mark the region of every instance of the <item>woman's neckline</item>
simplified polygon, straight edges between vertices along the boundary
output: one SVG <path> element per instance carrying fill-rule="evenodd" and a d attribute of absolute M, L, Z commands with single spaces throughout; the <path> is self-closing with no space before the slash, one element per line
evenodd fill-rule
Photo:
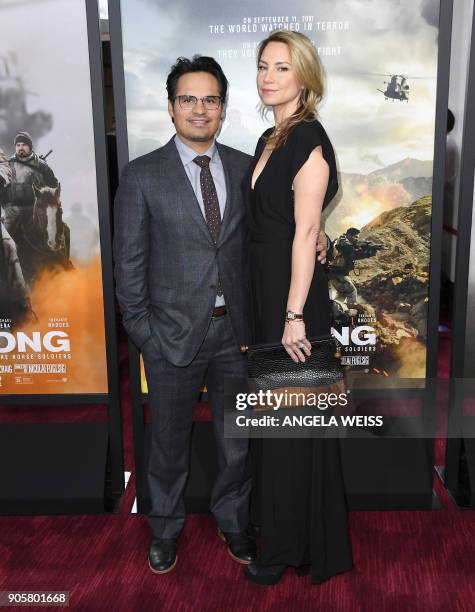
<path fill-rule="evenodd" d="M 251 176 L 251 191 L 254 191 L 257 183 L 270 161 L 275 149 L 272 149 L 270 154 L 260 172 L 256 178 L 253 183 L 254 172 L 262 156 L 262 155 L 266 148 L 265 141 L 264 142 L 264 146 L 256 163 L 253 169 Z M 276 127 L 270 128 L 261 136 L 261 140 L 263 140 L 266 134 L 269 130 L 273 131 Z"/>

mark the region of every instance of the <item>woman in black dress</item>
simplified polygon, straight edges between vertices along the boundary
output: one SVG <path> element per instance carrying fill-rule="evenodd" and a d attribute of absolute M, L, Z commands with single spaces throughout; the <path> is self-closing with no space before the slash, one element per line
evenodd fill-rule
<path fill-rule="evenodd" d="M 259 46 L 257 85 L 263 107 L 272 107 L 276 126 L 264 132 L 258 143 L 248 179 L 251 238 L 251 280 L 255 343 L 273 343 L 281 341 L 293 361 L 304 361 L 312 348 L 307 338 L 330 334 L 330 307 L 326 274 L 316 255 L 315 245 L 320 226 L 321 211 L 334 197 L 338 188 L 336 164 L 333 149 L 325 130 L 316 118 L 315 110 L 323 91 L 323 73 L 317 53 L 308 38 L 296 32 L 275 31 Z M 246 578 L 258 584 L 276 584 L 289 565 L 303 575 L 309 568 L 312 582 L 319 583 L 352 567 L 352 556 L 348 533 L 346 504 L 340 461 L 339 439 L 333 438 L 259 439 L 254 451 L 258 450 L 259 460 L 255 463 L 255 492 L 261 530 L 261 550 L 259 559 L 246 568 Z"/>

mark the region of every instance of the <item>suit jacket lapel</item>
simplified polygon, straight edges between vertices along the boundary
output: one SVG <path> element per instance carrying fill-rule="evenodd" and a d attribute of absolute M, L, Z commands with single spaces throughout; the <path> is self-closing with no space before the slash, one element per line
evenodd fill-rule
<path fill-rule="evenodd" d="M 207 239 L 212 243 L 213 241 L 192 186 L 184 168 L 174 141 L 173 137 L 162 149 L 162 156 L 165 161 L 165 169 L 166 175 L 170 180 L 174 186 L 177 194 L 181 199 L 189 212 L 191 219 L 195 221 L 202 229 Z"/>
<path fill-rule="evenodd" d="M 216 143 L 224 171 L 226 184 L 226 202 L 218 242 L 218 246 L 222 243 L 226 236 L 227 230 L 228 230 L 233 212 L 233 205 L 235 197 L 235 190 L 239 187 L 233 183 L 235 183 L 231 169 L 231 165 L 226 150 L 218 143 Z"/>

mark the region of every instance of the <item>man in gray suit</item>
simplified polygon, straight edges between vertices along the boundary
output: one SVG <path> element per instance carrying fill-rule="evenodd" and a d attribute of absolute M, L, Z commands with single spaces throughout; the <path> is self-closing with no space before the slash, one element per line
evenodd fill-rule
<path fill-rule="evenodd" d="M 192 419 L 200 388 L 206 381 L 212 414 L 219 461 L 219 473 L 212 492 L 211 509 L 231 557 L 242 563 L 250 563 L 255 557 L 255 541 L 247 535 L 249 499 L 251 485 L 248 456 L 248 440 L 224 438 L 224 380 L 228 377 L 246 377 L 245 360 L 238 347 L 249 340 L 247 280 L 245 275 L 246 239 L 245 209 L 241 196 L 241 182 L 251 160 L 248 155 L 214 142 L 224 116 L 227 81 L 220 67 L 212 58 L 196 57 L 191 60 L 180 58 L 172 69 L 167 80 L 169 113 L 176 128 L 176 135 L 164 146 L 129 163 L 123 173 L 115 201 L 115 269 L 118 299 L 122 309 L 124 326 L 144 357 L 153 421 L 152 439 L 148 474 L 151 502 L 150 522 L 153 538 L 149 553 L 149 566 L 156 573 L 167 573 L 176 565 L 176 541 L 186 519 L 183 494 L 187 478 Z"/>
<path fill-rule="evenodd" d="M 181 57 L 172 68 L 167 80 L 168 108 L 177 134 L 164 146 L 129 163 L 123 173 L 115 201 L 115 233 L 114 244 L 117 293 L 126 330 L 143 354 L 153 418 L 152 441 L 148 472 L 152 508 L 149 517 L 153 538 L 149 553 L 149 564 L 152 571 L 159 574 L 171 571 L 176 563 L 176 542 L 185 520 L 183 494 L 187 478 L 192 418 L 200 389 L 206 381 L 212 413 L 219 463 L 219 473 L 212 492 L 211 509 L 230 555 L 240 563 L 249 564 L 256 556 L 255 541 L 247 534 L 250 487 L 248 440 L 224 438 L 224 379 L 246 377 L 245 360 L 238 348 L 250 340 L 246 262 L 247 227 L 240 186 L 251 159 L 248 155 L 214 141 L 224 115 L 227 81 L 219 65 L 212 58 L 195 56 L 192 61 Z M 317 246 L 324 253 L 326 239 L 323 233 Z"/>

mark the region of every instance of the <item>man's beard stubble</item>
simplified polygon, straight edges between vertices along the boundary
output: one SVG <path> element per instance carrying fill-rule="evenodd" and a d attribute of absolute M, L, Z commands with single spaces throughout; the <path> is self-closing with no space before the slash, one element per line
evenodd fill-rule
<path fill-rule="evenodd" d="M 211 137 L 208 135 L 191 135 L 187 137 L 189 138 L 188 139 L 193 142 L 204 142 L 208 141 L 213 137 Z"/>

